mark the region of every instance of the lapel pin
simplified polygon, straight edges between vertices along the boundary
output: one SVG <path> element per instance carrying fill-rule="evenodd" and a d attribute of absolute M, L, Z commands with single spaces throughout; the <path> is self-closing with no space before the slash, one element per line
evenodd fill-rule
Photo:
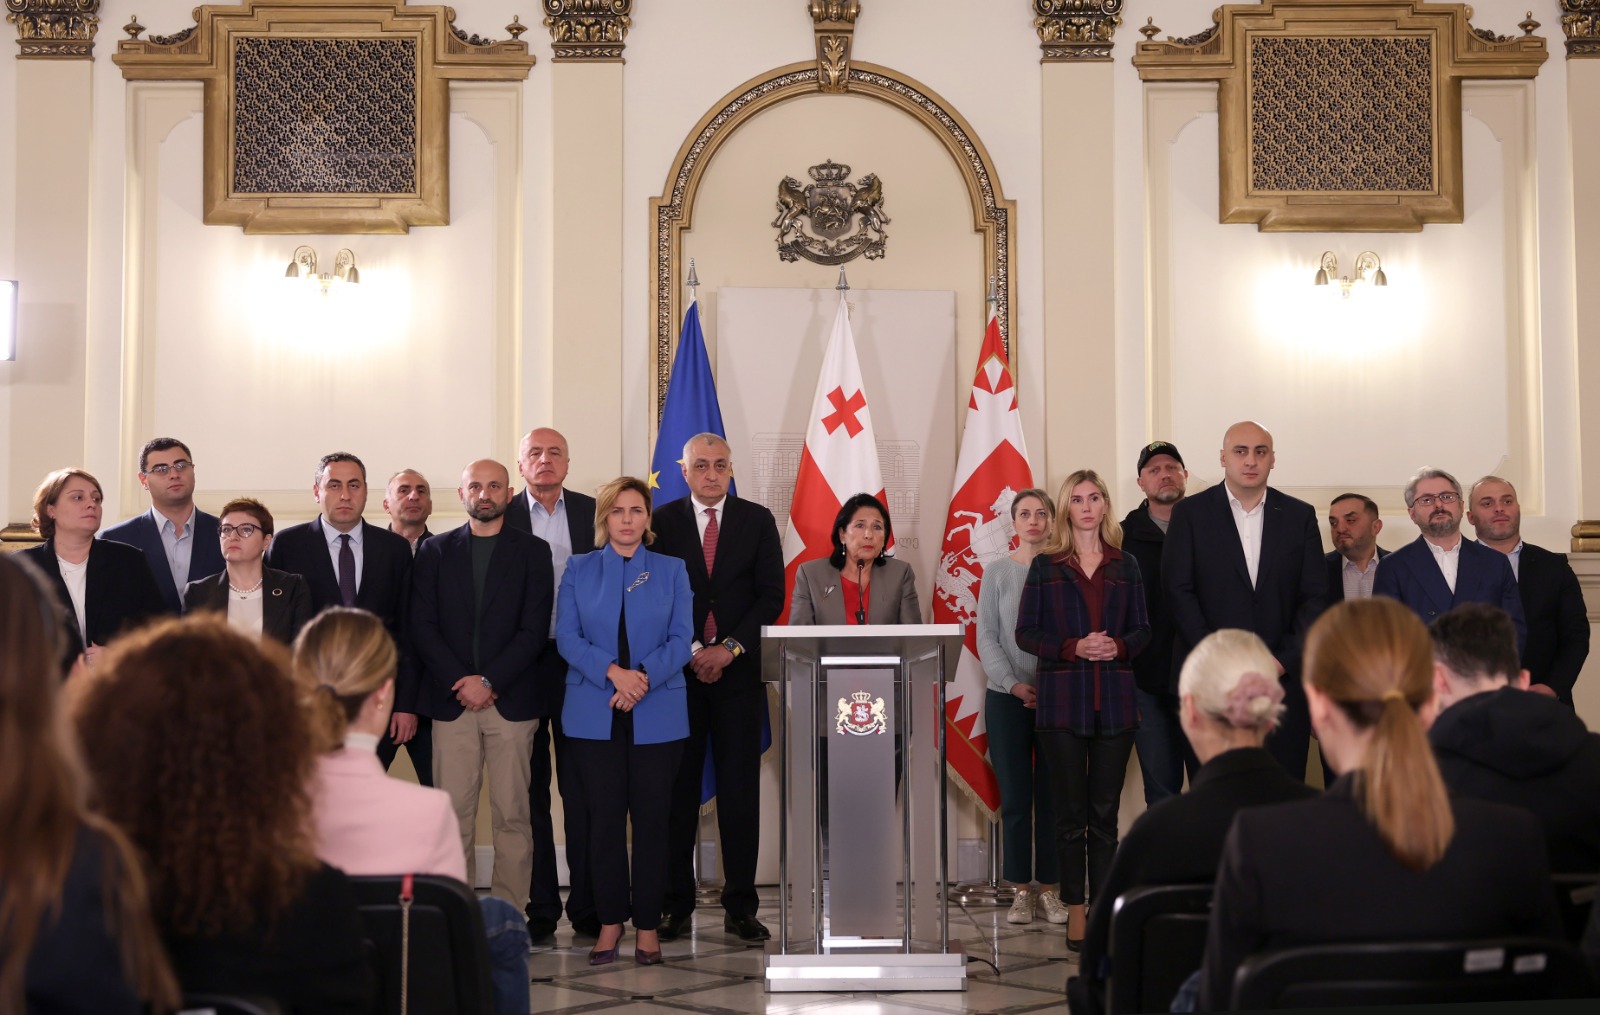
<path fill-rule="evenodd" d="M 624 592 L 631 592 L 635 589 L 641 586 L 649 580 L 650 573 L 647 571 L 640 573 L 638 577 L 627 588 Z"/>

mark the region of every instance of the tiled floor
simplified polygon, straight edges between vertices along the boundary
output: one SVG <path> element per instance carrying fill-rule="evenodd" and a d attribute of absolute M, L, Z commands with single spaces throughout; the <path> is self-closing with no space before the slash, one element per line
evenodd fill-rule
<path fill-rule="evenodd" d="M 951 934 L 962 941 L 970 958 L 966 992 L 768 993 L 763 989 L 763 949 L 746 945 L 722 930 L 721 910 L 703 908 L 697 912 L 694 935 L 663 946 L 666 962 L 657 967 L 639 967 L 632 962 L 633 936 L 626 934 L 618 962 L 601 968 L 586 965 L 593 938 L 574 938 L 565 922 L 556 932 L 556 947 L 536 950 L 529 958 L 533 1012 L 583 1013 L 600 1011 L 655 1012 L 704 1012 L 723 1015 L 825 1011 L 830 1015 L 929 1015 L 962 1012 L 1024 1013 L 1064 1008 L 1065 977 L 1076 972 L 1076 957 L 1065 949 L 1065 928 L 1039 920 L 1024 928 L 1005 923 L 1005 908 L 973 908 L 966 915 L 958 908 L 951 910 Z M 777 928 L 776 905 L 763 908 L 759 915 L 768 928 Z M 998 974 L 986 963 L 995 958 L 998 948 Z"/>

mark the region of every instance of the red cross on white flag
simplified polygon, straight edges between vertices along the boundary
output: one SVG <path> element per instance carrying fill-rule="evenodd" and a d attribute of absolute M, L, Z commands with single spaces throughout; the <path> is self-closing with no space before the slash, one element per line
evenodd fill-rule
<path fill-rule="evenodd" d="M 886 500 L 870 412 L 864 390 L 845 299 L 841 296 L 833 329 L 822 363 L 797 478 L 788 527 L 783 542 L 787 591 L 792 595 L 796 570 L 805 561 L 828 556 L 832 549 L 831 526 L 844 500 L 864 491 Z M 787 597 L 779 624 L 788 622 Z"/>

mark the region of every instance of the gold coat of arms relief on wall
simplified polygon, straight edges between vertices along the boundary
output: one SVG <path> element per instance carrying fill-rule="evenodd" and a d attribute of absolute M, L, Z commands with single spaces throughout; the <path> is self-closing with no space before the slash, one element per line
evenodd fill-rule
<path fill-rule="evenodd" d="M 881 179 L 871 172 L 854 183 L 849 182 L 851 167 L 828 160 L 807 170 L 814 183 L 803 185 L 793 177 L 785 177 L 778 186 L 776 227 L 779 258 L 790 263 L 802 258 L 823 265 L 837 265 L 864 256 L 871 261 L 885 257 L 887 234 L 884 228 L 891 221 L 883 211 L 884 193 Z"/>

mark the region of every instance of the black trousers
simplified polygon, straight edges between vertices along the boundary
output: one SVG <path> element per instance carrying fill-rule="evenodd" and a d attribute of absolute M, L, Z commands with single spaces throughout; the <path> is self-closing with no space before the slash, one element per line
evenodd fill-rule
<path fill-rule="evenodd" d="M 534 850 L 528 917 L 556 922 L 561 918 L 562 909 L 553 835 L 551 782 L 553 772 L 565 813 L 563 823 L 570 885 L 565 908 L 567 919 L 575 926 L 596 921 L 595 905 L 588 865 L 588 813 L 571 751 L 571 741 L 563 732 L 559 712 L 541 724 L 533 742 L 530 790 L 530 809 Z"/>
<path fill-rule="evenodd" d="M 387 772 L 402 745 L 408 753 L 420 785 L 433 787 L 432 768 L 432 753 L 431 718 L 418 714 L 416 732 L 411 740 L 403 745 L 395 744 L 386 729 L 380 741 L 377 752 L 381 763 Z"/>
<path fill-rule="evenodd" d="M 631 918 L 638 930 L 655 930 L 662 916 L 667 868 L 666 840 L 672 788 L 683 751 L 683 740 L 654 744 L 634 744 L 631 717 L 614 711 L 611 740 L 568 739 L 588 808 L 588 857 L 597 917 L 602 924 L 620 924 Z M 631 817 L 633 836 L 631 875 L 628 848 L 628 826 Z"/>
<path fill-rule="evenodd" d="M 1311 734 L 1308 701 L 1298 673 L 1288 673 L 1280 678 L 1285 692 L 1284 702 L 1285 710 L 1278 726 L 1267 738 L 1265 748 L 1293 778 L 1304 781 L 1306 775 Z"/>
<path fill-rule="evenodd" d="M 1128 764 L 1134 743 L 1134 731 L 1084 736 L 1065 731 L 1053 730 L 1036 732 L 1039 750 L 1044 756 L 1055 802 L 1062 899 L 1073 906 L 1095 900 L 1106 881 L 1118 845 L 1118 812 Z M 1084 890 L 1087 865 L 1088 893 Z"/>
<path fill-rule="evenodd" d="M 688 710 L 690 729 L 673 791 L 668 833 L 668 877 L 664 913 L 680 918 L 688 916 L 696 907 L 693 859 L 698 843 L 703 770 L 708 743 L 712 753 L 717 795 L 716 807 L 724 880 L 721 903 L 729 915 L 755 917 L 760 902 L 755 887 L 760 825 L 760 728 L 767 703 L 764 684 L 735 688 L 704 684 L 688 675 Z"/>

